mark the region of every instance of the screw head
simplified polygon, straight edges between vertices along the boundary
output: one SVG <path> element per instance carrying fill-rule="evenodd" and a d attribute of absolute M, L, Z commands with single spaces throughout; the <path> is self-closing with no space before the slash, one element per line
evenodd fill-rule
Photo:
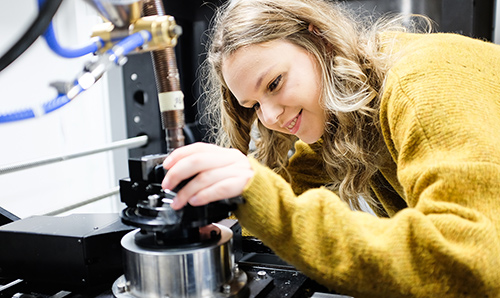
<path fill-rule="evenodd" d="M 258 271 L 257 274 L 258 278 L 262 279 L 266 278 L 267 274 L 266 271 L 260 270 L 262 271 Z"/>
<path fill-rule="evenodd" d="M 231 285 L 227 284 L 224 284 L 222 288 L 223 289 L 223 293 L 226 294 L 230 294 L 231 292 Z"/>

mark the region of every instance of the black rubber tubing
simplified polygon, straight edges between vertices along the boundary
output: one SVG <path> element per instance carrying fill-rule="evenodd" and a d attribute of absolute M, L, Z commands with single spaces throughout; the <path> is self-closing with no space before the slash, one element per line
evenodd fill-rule
<path fill-rule="evenodd" d="M 30 47 L 34 42 L 37 38 L 45 32 L 63 0 L 48 0 L 50 1 L 45 1 L 45 3 L 39 11 L 39 13 L 37 17 L 28 29 L 18 41 L 0 58 L 0 71 L 4 70 L 8 66 Z"/>

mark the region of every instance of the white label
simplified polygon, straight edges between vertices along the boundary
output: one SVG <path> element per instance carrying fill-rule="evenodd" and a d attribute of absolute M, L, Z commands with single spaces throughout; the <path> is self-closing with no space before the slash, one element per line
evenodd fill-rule
<path fill-rule="evenodd" d="M 172 91 L 168 92 L 165 92 L 158 94 L 159 104 L 160 108 L 160 112 L 168 111 L 173 110 L 183 110 L 184 108 L 184 96 L 182 91 Z"/>

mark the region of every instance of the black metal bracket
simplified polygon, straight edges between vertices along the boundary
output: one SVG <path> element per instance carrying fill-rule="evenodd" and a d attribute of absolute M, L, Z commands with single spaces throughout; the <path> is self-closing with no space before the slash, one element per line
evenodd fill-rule
<path fill-rule="evenodd" d="M 13 222 L 20 219 L 20 218 L 6 210 L 1 207 L 0 208 L 0 226 Z"/>

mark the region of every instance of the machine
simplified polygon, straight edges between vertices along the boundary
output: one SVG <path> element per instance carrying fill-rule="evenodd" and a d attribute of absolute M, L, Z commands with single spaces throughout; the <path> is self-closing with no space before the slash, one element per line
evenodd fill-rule
<path fill-rule="evenodd" d="M 229 216 L 229 212 L 235 209 L 238 198 L 229 199 L 224 202 L 217 202 L 199 207 L 187 206 L 180 210 L 173 210 L 170 206 L 173 196 L 171 191 L 161 190 L 161 181 L 165 175 L 162 164 L 166 154 L 143 156 L 138 159 L 130 159 L 129 166 L 131 177 L 120 181 L 120 193 L 122 201 L 129 206 L 122 212 L 122 219 L 126 224 L 140 228 L 124 236 L 121 242 L 124 252 L 124 275 L 113 284 L 113 293 L 119 297 L 248 297 L 247 275 L 236 267 L 232 244 L 232 231 L 229 227 L 217 223 Z"/>

